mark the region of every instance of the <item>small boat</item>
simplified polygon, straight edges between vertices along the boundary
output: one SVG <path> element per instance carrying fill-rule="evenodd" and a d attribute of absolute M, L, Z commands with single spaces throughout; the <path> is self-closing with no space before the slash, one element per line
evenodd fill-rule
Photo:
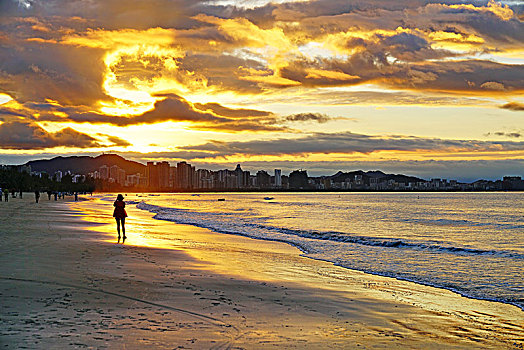
<path fill-rule="evenodd" d="M 264 200 L 272 200 L 275 198 L 273 197 L 264 197 Z"/>
<path fill-rule="evenodd" d="M 225 198 L 219 198 L 216 200 L 221 201 L 225 201 Z"/>

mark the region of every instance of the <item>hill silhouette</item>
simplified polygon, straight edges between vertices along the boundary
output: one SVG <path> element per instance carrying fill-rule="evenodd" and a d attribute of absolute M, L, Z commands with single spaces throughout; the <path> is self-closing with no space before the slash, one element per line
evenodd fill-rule
<path fill-rule="evenodd" d="M 36 160 L 26 163 L 26 165 L 30 165 L 32 170 L 40 172 L 43 171 L 52 174 L 59 170 L 64 171 L 70 171 L 74 174 L 86 174 L 99 169 L 102 165 L 106 165 L 109 167 L 116 165 L 120 168 L 125 170 L 126 174 L 134 174 L 138 173 L 145 174 L 145 165 L 134 161 L 129 161 L 118 155 L 114 154 L 103 154 L 96 157 L 84 156 L 73 156 L 65 157 L 61 156 L 46 160 Z"/>
<path fill-rule="evenodd" d="M 362 175 L 362 178 L 365 184 L 369 184 L 369 178 L 379 178 L 383 181 L 393 180 L 400 183 L 406 183 L 413 182 L 411 183 L 420 182 L 426 182 L 426 180 L 416 177 L 399 174 L 387 174 L 382 172 L 378 170 L 365 172 L 361 170 L 357 170 L 359 171 L 345 172 L 340 171 L 333 175 L 326 177 L 331 179 L 335 182 L 342 182 L 346 180 L 353 180 L 356 175 Z"/>

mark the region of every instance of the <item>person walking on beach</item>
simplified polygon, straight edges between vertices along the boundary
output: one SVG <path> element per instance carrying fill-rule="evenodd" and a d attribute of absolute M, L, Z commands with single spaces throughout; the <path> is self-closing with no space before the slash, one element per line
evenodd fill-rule
<path fill-rule="evenodd" d="M 125 205 L 124 198 L 122 194 L 118 194 L 116 200 L 113 204 L 115 208 L 113 213 L 113 217 L 115 218 L 117 226 L 118 239 L 120 239 L 120 223 L 122 227 L 123 238 L 124 240 L 126 239 L 125 228 L 125 219 L 127 216 L 126 210 L 125 209 Z"/>
<path fill-rule="evenodd" d="M 6 187 L 6 189 L 4 189 L 4 198 L 5 202 L 8 202 L 9 196 L 9 191 Z"/>
<path fill-rule="evenodd" d="M 39 190 L 35 190 L 35 200 L 37 204 L 39 202 L 40 194 Z"/>

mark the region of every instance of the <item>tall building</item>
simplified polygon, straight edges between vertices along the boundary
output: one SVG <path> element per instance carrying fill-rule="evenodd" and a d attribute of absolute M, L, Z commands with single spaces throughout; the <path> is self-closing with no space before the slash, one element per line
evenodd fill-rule
<path fill-rule="evenodd" d="M 99 169 L 100 179 L 105 180 L 107 180 L 109 177 L 109 169 L 107 165 L 102 165 Z"/>
<path fill-rule="evenodd" d="M 159 185 L 159 181 L 158 170 L 154 162 L 147 162 L 146 169 L 147 186 L 151 189 L 158 189 Z"/>
<path fill-rule="evenodd" d="M 164 190 L 169 188 L 169 172 L 170 166 L 168 162 L 166 161 L 162 161 L 164 162 L 157 162 L 156 166 L 158 175 L 159 187 L 160 189 Z"/>
<path fill-rule="evenodd" d="M 177 163 L 177 176 L 178 186 L 176 186 L 180 189 L 185 190 L 193 188 L 193 178 L 194 178 L 193 174 L 195 171 L 194 167 L 193 167 L 189 164 L 184 161 Z"/>
<path fill-rule="evenodd" d="M 175 166 L 169 168 L 169 186 L 171 189 L 177 187 L 177 167 Z"/>
<path fill-rule="evenodd" d="M 116 183 L 118 179 L 118 173 L 119 167 L 116 165 L 114 165 L 109 168 L 109 178 L 115 179 L 114 180 Z"/>
<path fill-rule="evenodd" d="M 270 176 L 266 171 L 262 170 L 259 170 L 256 175 L 257 183 L 258 187 L 262 189 L 270 187 Z"/>
<path fill-rule="evenodd" d="M 122 185 L 124 185 L 126 180 L 126 174 L 124 169 L 119 168 L 117 173 L 117 177 L 116 182 Z"/>
<path fill-rule="evenodd" d="M 280 188 L 282 187 L 282 178 L 281 169 L 274 169 L 274 175 L 275 187 Z"/>
<path fill-rule="evenodd" d="M 244 173 L 240 167 L 240 164 L 237 164 L 237 167 L 235 168 L 236 182 L 237 182 L 235 187 L 238 188 L 242 188 L 245 186 L 244 179 Z"/>

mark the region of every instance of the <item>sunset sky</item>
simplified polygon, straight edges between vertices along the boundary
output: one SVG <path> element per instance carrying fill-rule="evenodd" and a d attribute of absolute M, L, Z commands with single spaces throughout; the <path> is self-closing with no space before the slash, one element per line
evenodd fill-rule
<path fill-rule="evenodd" d="M 469 180 L 524 174 L 524 1 L 489 1 L 355 0 L 288 1 L 106 0 L 0 0 L 0 163 L 13 164 L 60 155 L 97 155 L 103 152 L 115 152 L 127 158 L 143 162 L 187 160 L 199 168 L 232 168 L 238 162 L 247 170 L 282 168 L 284 173 L 303 167 L 312 175 L 329 175 L 339 170 L 381 170 L 425 177 L 442 177 Z"/>

